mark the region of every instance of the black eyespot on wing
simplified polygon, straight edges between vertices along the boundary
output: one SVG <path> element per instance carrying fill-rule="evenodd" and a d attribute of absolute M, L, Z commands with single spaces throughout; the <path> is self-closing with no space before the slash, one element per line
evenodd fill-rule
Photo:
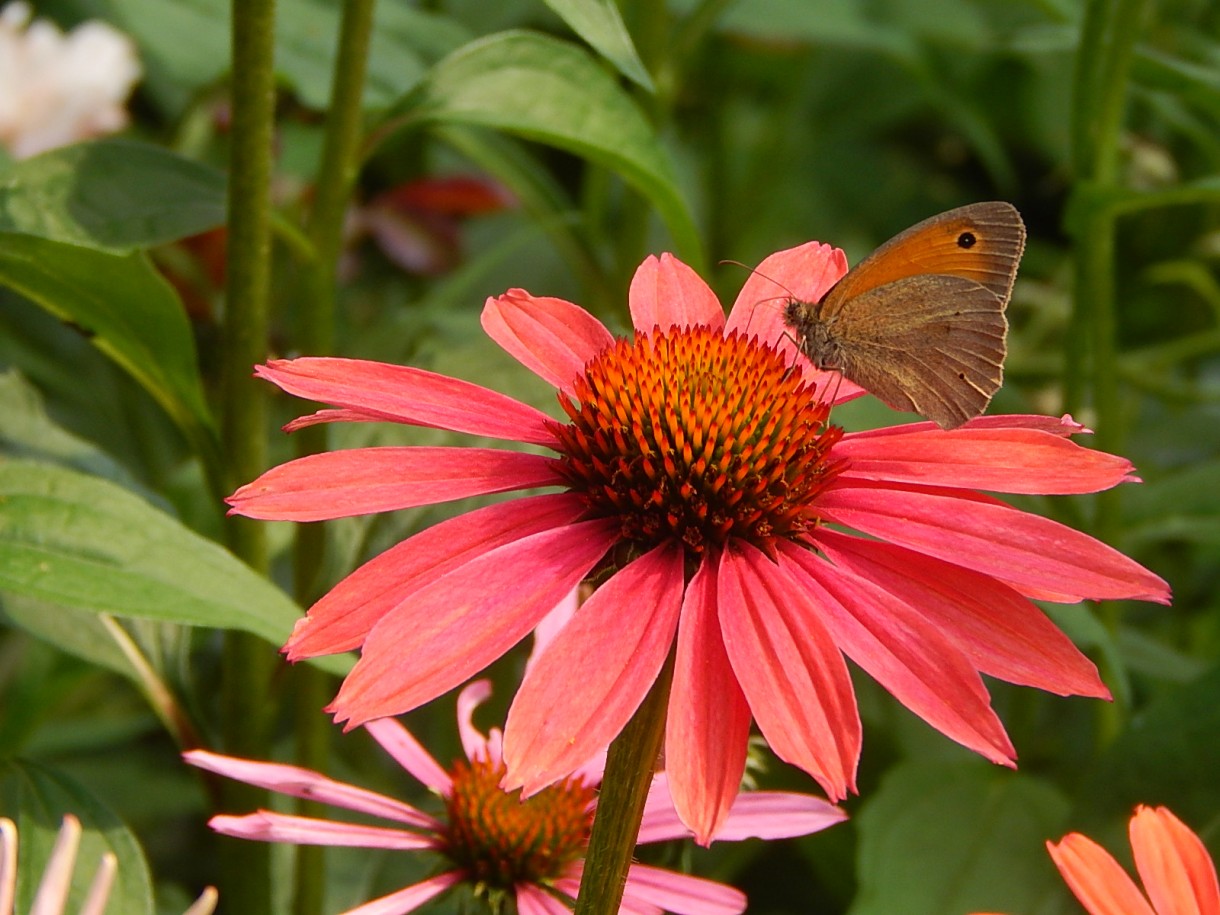
<path fill-rule="evenodd" d="M 958 235 L 957 244 L 959 248 L 966 249 L 970 249 L 977 243 L 977 236 L 972 232 L 968 231 L 964 231 Z"/>

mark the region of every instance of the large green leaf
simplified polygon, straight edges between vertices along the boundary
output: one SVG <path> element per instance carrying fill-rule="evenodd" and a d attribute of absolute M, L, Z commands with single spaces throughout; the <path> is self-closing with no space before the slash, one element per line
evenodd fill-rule
<path fill-rule="evenodd" d="M 229 69 L 230 0 L 108 0 L 117 21 L 135 37 L 154 72 L 162 73 L 178 84 L 195 89 L 218 79 Z M 456 48 L 469 34 L 452 20 L 398 3 L 381 3 L 376 6 L 363 99 L 366 108 L 384 107 L 409 89 L 422 77 L 428 64 Z M 343 5 L 325 0 L 281 0 L 277 5 L 275 58 L 277 70 L 306 106 L 323 110 L 328 103 Z"/>
<path fill-rule="evenodd" d="M 66 607 L 127 617 L 250 632 L 279 646 L 302 613 L 285 594 L 218 545 L 198 535 L 119 486 L 68 469 L 18 460 L 0 460 L 0 573 L 0 590 Z M 349 665 L 336 657 L 326 666 L 341 672 Z"/>
<path fill-rule="evenodd" d="M 80 820 L 83 829 L 68 904 L 63 911 L 79 911 L 101 857 L 108 852 L 116 856 L 118 868 L 107 911 L 135 915 L 154 912 L 149 870 L 136 839 L 118 817 L 75 781 L 47 767 L 27 761 L 0 760 L 0 810 L 17 824 L 19 839 L 18 876 L 15 912 L 29 912 L 64 814 L 70 813 Z"/>
<path fill-rule="evenodd" d="M 935 915 L 977 911 L 1034 912 L 1042 900 L 1061 891 L 1043 843 L 1049 837 L 1057 837 L 1068 805 L 1054 789 L 1035 779 L 976 763 L 907 763 L 887 772 L 880 789 L 871 795 L 854 821 L 859 834 L 859 891 L 850 915 Z"/>
<path fill-rule="evenodd" d="M 216 170 L 153 145 L 121 140 L 107 140 L 65 147 L 17 163 L 0 180 L 0 231 L 21 233 L 121 253 L 182 238 L 219 226 L 225 221 L 225 177 Z"/>
<path fill-rule="evenodd" d="M 92 343 L 137 380 L 180 426 L 199 451 L 212 458 L 213 425 L 200 382 L 193 338 L 179 299 L 167 282 L 157 273 L 143 253 L 117 255 L 27 235 L 0 233 L 0 283 L 17 291 L 59 317 L 71 322 L 92 338 Z"/>
<path fill-rule="evenodd" d="M 545 0 L 546 4 L 563 19 L 575 32 L 615 66 L 623 75 L 650 91 L 654 89 L 652 81 L 636 50 L 616 4 L 611 0 Z"/>
<path fill-rule="evenodd" d="M 699 234 L 680 191 L 672 163 L 648 119 L 618 83 L 585 51 L 567 42 L 526 31 L 510 31 L 470 43 L 436 65 L 417 92 L 402 101 L 402 112 L 412 118 L 441 123 L 476 125 L 498 129 L 573 152 L 621 175 L 651 201 L 670 231 L 679 254 L 697 269 L 702 269 L 704 256 Z"/>

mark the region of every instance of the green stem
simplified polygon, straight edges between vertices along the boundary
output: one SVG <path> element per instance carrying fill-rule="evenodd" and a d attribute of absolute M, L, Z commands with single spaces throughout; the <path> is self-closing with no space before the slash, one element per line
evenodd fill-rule
<path fill-rule="evenodd" d="M 334 350 L 334 320 L 337 291 L 337 269 L 342 247 L 344 219 L 352 188 L 359 171 L 363 123 L 363 93 L 375 0 L 345 0 L 326 126 L 324 150 L 307 227 L 314 257 L 307 270 L 307 285 L 300 316 L 298 347 L 308 354 L 327 354 Z M 330 679 L 318 669 L 303 664 L 294 674 L 296 710 L 297 762 L 303 767 L 324 771 L 329 753 L 330 722 L 320 713 L 330 689 Z M 298 526 L 295 547 L 295 597 L 304 607 L 319 595 L 318 572 L 326 566 L 326 530 L 321 524 Z M 299 915 L 318 915 L 322 910 L 325 886 L 324 848 L 304 845 L 296 848 L 294 911 Z M 326 424 L 302 429 L 295 440 L 297 456 L 323 452 L 329 447 Z M 298 814 L 319 817 L 326 808 L 316 801 L 298 801 Z"/>
<path fill-rule="evenodd" d="M 267 386 L 251 377 L 252 366 L 265 358 L 269 324 L 271 233 L 270 187 L 272 171 L 275 91 L 274 70 L 274 0 L 232 0 L 232 127 L 229 174 L 227 275 L 223 388 L 222 442 L 228 461 L 228 489 L 263 472 L 267 462 Z M 275 656 L 265 643 L 248 634 L 231 632 L 225 638 L 221 691 L 223 744 L 227 753 L 258 758 L 266 755 L 266 718 L 268 686 Z M 254 913 L 270 911 L 269 846 L 229 839 L 220 845 L 220 886 L 227 910 Z M 230 548 L 252 568 L 265 574 L 270 564 L 264 524 L 232 517 L 228 530 Z M 228 810 L 247 811 L 266 804 L 266 793 L 235 781 L 226 783 L 222 802 Z"/>
<path fill-rule="evenodd" d="M 1129 72 L 1148 0 L 1090 0 L 1082 27 L 1076 67 L 1072 132 L 1078 213 L 1070 227 L 1074 235 L 1074 295 L 1065 373 L 1065 406 L 1076 413 L 1085 401 L 1086 377 L 1095 412 L 1096 446 L 1103 451 L 1120 452 L 1124 444 L 1122 404 L 1118 389 L 1116 294 L 1115 282 L 1116 218 L 1104 202 L 1107 190 L 1118 185 L 1120 147 Z M 1119 489 L 1099 494 L 1093 533 L 1103 540 L 1113 540 L 1119 515 Z M 1116 704 L 1100 710 L 1099 739 L 1107 744 L 1121 726 L 1126 713 Z M 1098 616 L 1113 635 L 1119 622 L 1116 605 L 1101 605 Z M 1112 669 L 1105 655 L 1101 660 L 1103 678 L 1119 683 L 1124 672 Z"/>
<path fill-rule="evenodd" d="M 617 915 L 642 819 L 645 802 L 663 741 L 672 673 L 672 655 L 645 699 L 628 724 L 610 746 L 574 915 Z"/>

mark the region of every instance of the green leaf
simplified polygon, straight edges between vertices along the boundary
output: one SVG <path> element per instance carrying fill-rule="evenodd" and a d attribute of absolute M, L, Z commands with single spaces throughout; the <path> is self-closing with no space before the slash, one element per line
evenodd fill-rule
<path fill-rule="evenodd" d="M 121 140 L 109 140 L 64 147 L 18 163 L 0 179 L 0 232 L 16 232 L 119 253 L 175 240 L 224 224 L 226 207 L 224 175 L 216 170 L 153 145 Z"/>
<path fill-rule="evenodd" d="M 651 92 L 655 91 L 651 78 L 639 57 L 616 4 L 610 0 L 545 0 L 546 4 L 568 24 L 573 30 L 619 70 L 624 76 Z"/>
<path fill-rule="evenodd" d="M 672 164 L 650 123 L 620 85 L 584 51 L 570 43 L 530 32 L 511 31 L 473 42 L 437 64 L 418 92 L 405 99 L 400 109 L 412 118 L 430 122 L 491 127 L 570 151 L 617 173 L 637 188 L 656 208 L 668 228 L 680 255 L 697 270 L 702 268 L 704 256 L 699 234 L 679 189 Z"/>
<path fill-rule="evenodd" d="M 93 344 L 137 380 L 167 412 L 206 458 L 215 457 L 214 425 L 205 402 L 198 371 L 193 338 L 177 294 L 155 270 L 143 253 L 116 255 L 26 235 L 0 234 L 0 283 L 14 289 L 62 319 L 72 322 L 92 339 Z"/>
<path fill-rule="evenodd" d="M 941 915 L 952 912 L 1033 912 L 1042 899 L 1059 891 L 1060 884 L 1042 843 L 1060 830 L 1068 804 L 1056 790 L 1036 779 L 979 764 L 906 763 L 891 770 L 854 820 L 859 836 L 859 891 L 850 915 Z"/>
<path fill-rule="evenodd" d="M 109 0 L 117 22 L 136 39 L 153 72 L 163 73 L 169 80 L 193 90 L 219 79 L 230 67 L 230 0 Z M 468 32 L 448 18 L 399 4 L 379 3 L 375 11 L 363 101 L 365 108 L 385 107 L 416 84 L 430 64 L 468 39 Z M 306 106 L 322 111 L 328 104 L 340 24 L 341 5 L 327 0 L 279 0 L 276 21 L 276 69 Z"/>
<path fill-rule="evenodd" d="M 1083 782 L 1076 809 L 1083 823 L 1094 823 L 1130 816 L 1136 804 L 1164 804 L 1189 823 L 1212 823 L 1220 806 L 1220 783 L 1215 776 L 1220 769 L 1220 666 L 1216 666 L 1193 682 L 1166 691 L 1133 718 L 1125 731 L 1111 744 Z"/>
<path fill-rule="evenodd" d="M 0 460 L 0 583 L 1 590 L 67 607 L 125 617 L 250 632 L 278 646 L 284 642 L 301 612 L 284 593 L 218 546 L 114 484 L 66 469 L 17 460 Z M 345 671 L 348 662 L 332 657 L 327 669 Z"/>
<path fill-rule="evenodd" d="M 17 824 L 19 845 L 17 887 L 15 911 L 29 912 L 64 815 L 69 812 L 79 819 L 83 828 L 68 904 L 63 911 L 79 911 L 103 854 L 110 853 L 117 857 L 118 869 L 106 911 L 135 915 L 154 912 L 149 871 L 138 842 L 118 817 L 74 780 L 48 767 L 28 761 L 0 760 L 0 808 Z"/>

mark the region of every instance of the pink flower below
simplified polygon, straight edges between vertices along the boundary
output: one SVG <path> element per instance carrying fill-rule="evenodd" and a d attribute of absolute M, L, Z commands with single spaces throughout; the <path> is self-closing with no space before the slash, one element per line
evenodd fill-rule
<path fill-rule="evenodd" d="M 600 760 L 581 767 L 569 780 L 525 801 L 498 788 L 503 769 L 501 733 L 494 728 L 486 737 L 473 726 L 472 713 L 491 694 L 488 681 L 477 681 L 463 690 L 458 699 L 458 727 L 467 759 L 446 770 L 396 720 L 382 719 L 366 723 L 365 729 L 403 768 L 444 801 L 445 814 L 433 815 L 406 803 L 293 766 L 244 760 L 195 749 L 183 755 L 194 766 L 286 795 L 318 801 L 389 821 L 393 826 L 369 826 L 262 811 L 245 816 L 214 816 L 209 825 L 227 835 L 262 841 L 433 852 L 446 863 L 438 873 L 421 882 L 347 911 L 344 915 L 402 915 L 462 883 L 474 891 L 512 895 L 521 915 L 567 912 L 579 889 L 584 850 L 601 774 Z M 628 873 L 622 911 L 636 913 L 674 912 L 680 915 L 727 915 L 745 910 L 745 897 L 731 886 L 634 862 Z M 728 840 L 800 836 L 820 830 L 847 818 L 841 810 L 814 796 L 775 792 L 745 792 L 736 799 L 717 838 Z M 642 844 L 691 837 L 671 803 L 665 775 L 654 776 L 638 840 Z"/>

